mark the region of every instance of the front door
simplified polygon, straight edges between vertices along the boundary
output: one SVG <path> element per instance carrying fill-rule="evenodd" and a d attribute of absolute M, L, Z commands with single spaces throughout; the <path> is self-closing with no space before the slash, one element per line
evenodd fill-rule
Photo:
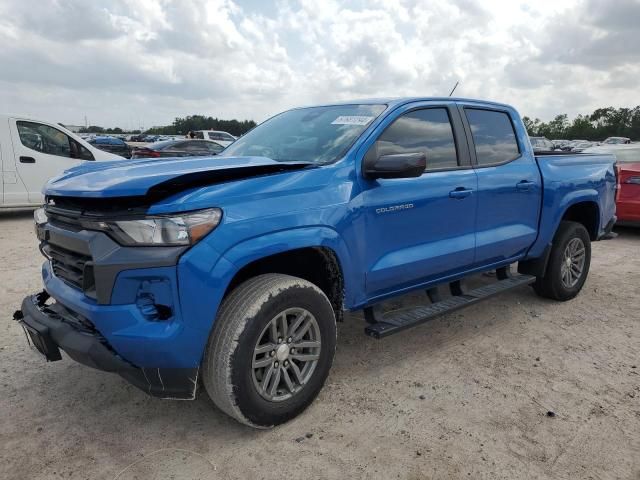
<path fill-rule="evenodd" d="M 364 180 L 363 202 L 366 230 L 366 292 L 370 299 L 430 281 L 441 279 L 467 269 L 474 261 L 477 194 L 477 179 L 475 171 L 471 167 L 459 115 L 453 104 L 448 104 L 408 110 L 396 117 L 384 130 L 373 144 L 367 154 L 385 155 L 397 153 L 424 152 L 427 158 L 427 170 L 418 178 Z"/>

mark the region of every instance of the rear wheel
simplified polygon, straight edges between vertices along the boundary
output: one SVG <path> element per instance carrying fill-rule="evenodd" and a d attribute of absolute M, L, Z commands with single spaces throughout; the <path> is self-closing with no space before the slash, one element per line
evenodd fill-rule
<path fill-rule="evenodd" d="M 301 413 L 315 398 L 324 384 L 333 360 L 336 341 L 335 316 L 330 302 L 324 293 L 313 284 L 302 279 L 280 274 L 267 274 L 250 279 L 236 288 L 223 302 L 208 343 L 203 364 L 203 381 L 208 394 L 220 409 L 241 422 L 254 427 L 265 428 L 283 423 Z"/>
<path fill-rule="evenodd" d="M 533 286 L 537 294 L 543 297 L 563 301 L 574 298 L 581 290 L 586 280 L 590 266 L 591 252 L 590 238 L 585 226 L 576 222 L 562 221 L 553 239 L 552 248 L 544 277 L 538 277 Z"/>

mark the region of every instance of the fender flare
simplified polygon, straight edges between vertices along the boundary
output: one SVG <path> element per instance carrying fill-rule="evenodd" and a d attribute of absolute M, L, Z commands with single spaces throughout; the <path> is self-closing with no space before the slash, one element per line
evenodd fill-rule
<path fill-rule="evenodd" d="M 546 204 L 542 206 L 543 210 L 538 229 L 538 237 L 525 256 L 521 261 L 528 261 L 539 258 L 545 255 L 561 222 L 569 208 L 576 204 L 584 202 L 595 203 L 598 208 L 598 228 L 600 228 L 601 218 L 600 207 L 598 203 L 598 193 L 596 189 L 580 189 L 582 190 L 572 191 L 564 195 L 555 197 L 551 204 Z M 551 215 L 544 216 L 545 212 L 552 212 Z"/>
<path fill-rule="evenodd" d="M 335 254 L 340 267 L 344 281 L 345 306 L 352 304 L 353 287 L 347 279 L 353 279 L 355 274 L 348 249 L 344 241 L 337 231 L 327 226 L 308 226 L 272 232 L 249 239 L 236 244 L 221 254 L 223 258 L 235 266 L 235 270 L 229 278 L 229 283 L 236 274 L 243 268 L 253 262 L 269 256 L 293 250 L 304 248 L 323 247 L 331 249 Z"/>
<path fill-rule="evenodd" d="M 585 189 L 571 192 L 570 192 L 562 198 L 558 210 L 561 213 L 555 221 L 555 227 L 553 231 L 554 235 L 559 227 L 560 223 L 570 208 L 579 203 L 591 203 L 595 205 L 597 213 L 596 224 L 596 237 L 600 229 L 602 221 L 601 216 L 602 214 L 598 200 L 599 198 L 597 190 L 593 189 Z"/>

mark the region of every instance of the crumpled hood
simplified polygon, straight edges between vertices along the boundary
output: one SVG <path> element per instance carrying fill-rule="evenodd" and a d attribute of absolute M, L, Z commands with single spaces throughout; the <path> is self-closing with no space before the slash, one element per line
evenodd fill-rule
<path fill-rule="evenodd" d="M 43 189 L 43 193 L 48 196 L 58 196 L 92 198 L 130 197 L 151 195 L 158 196 L 166 196 L 196 186 L 217 183 L 307 167 L 312 164 L 305 162 L 278 162 L 265 157 L 214 157 L 179 158 L 173 159 L 145 159 L 129 161 L 97 162 L 89 162 L 66 171 L 61 175 L 50 180 Z"/>

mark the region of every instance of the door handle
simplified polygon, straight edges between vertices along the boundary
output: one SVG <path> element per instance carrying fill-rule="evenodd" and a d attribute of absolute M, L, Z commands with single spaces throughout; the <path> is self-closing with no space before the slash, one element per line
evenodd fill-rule
<path fill-rule="evenodd" d="M 473 191 L 472 189 L 468 189 L 464 187 L 458 187 L 454 190 L 449 192 L 449 197 L 451 198 L 458 199 L 462 199 L 467 197 L 471 195 Z"/>
<path fill-rule="evenodd" d="M 535 185 L 534 182 L 529 181 L 525 180 L 521 180 L 516 186 L 517 189 L 523 191 L 527 191 L 529 190 Z"/>
<path fill-rule="evenodd" d="M 20 163 L 28 163 L 32 164 L 37 162 L 35 160 L 33 157 L 21 156 L 19 158 Z"/>

